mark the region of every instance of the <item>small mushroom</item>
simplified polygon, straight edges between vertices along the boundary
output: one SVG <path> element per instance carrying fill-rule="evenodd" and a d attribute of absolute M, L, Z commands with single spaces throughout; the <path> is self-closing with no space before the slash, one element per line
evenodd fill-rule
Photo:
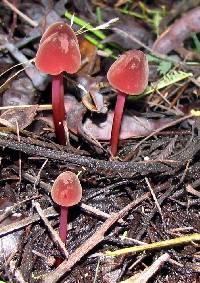
<path fill-rule="evenodd" d="M 53 118 L 55 127 L 55 131 L 57 139 L 60 144 L 65 145 L 66 143 L 64 127 L 63 121 L 65 120 L 64 95 L 63 73 L 64 71 L 71 74 L 75 73 L 80 68 L 81 62 L 81 57 L 77 38 L 75 33 L 71 27 L 67 24 L 62 22 L 58 22 L 51 25 L 45 32 L 41 38 L 39 48 L 36 55 L 35 62 L 37 68 L 42 72 L 52 75 L 52 98 Z"/>
<path fill-rule="evenodd" d="M 117 99 L 114 114 L 111 136 L 111 152 L 112 156 L 116 156 L 117 152 L 118 143 L 121 124 L 124 109 L 125 101 L 127 95 L 140 95 L 144 91 L 147 86 L 148 82 L 148 73 L 149 75 L 148 62 L 146 56 L 142 51 L 138 50 L 131 50 L 126 52 L 117 59 L 111 66 L 107 74 L 108 80 L 112 87 L 117 90 Z"/>
<path fill-rule="evenodd" d="M 79 180 L 76 174 L 70 171 L 65 171 L 58 176 L 54 182 L 53 187 L 52 185 L 51 196 L 52 198 L 55 203 L 61 206 L 60 223 L 59 234 L 62 241 L 64 242 L 66 241 L 67 233 L 67 226 L 68 208 L 79 203 L 82 197 L 82 188 Z"/>

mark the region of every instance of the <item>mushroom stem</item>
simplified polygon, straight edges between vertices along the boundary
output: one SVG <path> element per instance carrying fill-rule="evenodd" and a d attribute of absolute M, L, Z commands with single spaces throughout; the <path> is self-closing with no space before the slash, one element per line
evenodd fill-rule
<path fill-rule="evenodd" d="M 118 143 L 119 139 L 119 135 L 121 126 L 122 116 L 123 114 L 126 97 L 126 96 L 127 95 L 122 92 L 118 91 L 116 104 L 115 107 L 113 122 L 112 126 L 111 139 L 111 153 L 113 157 L 116 156 L 117 152 Z"/>
<path fill-rule="evenodd" d="M 68 207 L 61 206 L 60 222 L 59 233 L 59 235 L 62 241 L 63 242 L 65 243 L 66 241 L 68 229 L 67 230 L 68 222 Z"/>
<path fill-rule="evenodd" d="M 54 75 L 52 78 L 52 104 L 53 114 L 53 118 L 55 129 L 56 136 L 60 145 L 66 145 L 66 140 L 65 135 L 64 126 L 63 122 L 65 118 L 64 99 L 64 90 L 63 75 L 62 73 L 58 75 Z"/>

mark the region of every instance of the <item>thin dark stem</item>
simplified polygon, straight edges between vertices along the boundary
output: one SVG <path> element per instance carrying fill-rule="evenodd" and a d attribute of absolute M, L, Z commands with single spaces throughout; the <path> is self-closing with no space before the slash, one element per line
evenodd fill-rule
<path fill-rule="evenodd" d="M 52 102 L 53 114 L 53 118 L 55 129 L 56 136 L 60 145 L 66 145 L 66 140 L 65 135 L 64 126 L 63 122 L 65 118 L 64 99 L 64 88 L 63 79 L 63 75 L 61 72 L 61 74 L 53 76 L 52 79 Z"/>
<path fill-rule="evenodd" d="M 119 139 L 119 135 L 121 126 L 122 117 L 124 109 L 124 107 L 126 96 L 124 93 L 120 92 L 118 92 L 117 97 L 117 99 L 114 114 L 113 122 L 112 126 L 111 139 L 111 152 L 112 156 L 116 156 Z"/>
<path fill-rule="evenodd" d="M 17 23 L 17 14 L 14 10 L 13 13 L 12 22 L 9 32 L 9 39 L 11 39 L 15 30 Z M 18 4 L 18 0 L 14 0 L 12 1 L 14 6 L 17 8 Z"/>
<path fill-rule="evenodd" d="M 60 221 L 59 235 L 62 241 L 65 243 L 66 241 L 68 229 L 67 230 L 68 222 L 68 207 L 61 206 Z"/>

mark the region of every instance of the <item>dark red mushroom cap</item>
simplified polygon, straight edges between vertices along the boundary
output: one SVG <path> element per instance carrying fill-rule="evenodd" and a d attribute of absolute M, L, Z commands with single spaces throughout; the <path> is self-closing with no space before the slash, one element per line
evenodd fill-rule
<path fill-rule="evenodd" d="M 41 39 L 38 51 L 37 52 L 35 60 L 36 67 L 41 71 L 45 73 L 53 75 L 57 75 L 64 71 L 71 74 L 77 72 L 80 67 L 81 63 L 81 57 L 78 42 L 76 35 L 72 29 L 67 23 L 57 22 L 52 25 L 46 30 Z"/>
<path fill-rule="evenodd" d="M 138 50 L 132 50 L 126 52 L 117 59 L 111 66 L 107 74 L 108 80 L 112 87 L 126 94 L 133 95 L 139 95 L 144 91 L 148 84 L 148 73 L 149 75 L 148 63 L 146 55 L 142 51 Z"/>
<path fill-rule="evenodd" d="M 79 180 L 76 174 L 70 171 L 65 171 L 58 176 L 54 182 L 53 186 L 52 187 L 51 194 L 53 201 L 59 205 L 68 207 L 76 204 L 81 201 L 82 195 L 82 188 Z"/>

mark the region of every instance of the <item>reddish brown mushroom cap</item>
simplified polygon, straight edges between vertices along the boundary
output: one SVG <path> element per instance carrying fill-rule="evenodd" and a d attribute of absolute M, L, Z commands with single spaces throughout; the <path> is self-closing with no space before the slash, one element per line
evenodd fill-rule
<path fill-rule="evenodd" d="M 57 75 L 64 71 L 71 74 L 75 73 L 80 68 L 81 62 L 81 57 L 77 38 L 74 32 L 70 26 L 65 23 L 59 22 L 50 26 L 46 31 L 41 39 L 38 51 L 37 52 L 35 62 L 37 68 L 41 71 L 45 73 L 53 75 Z"/>
<path fill-rule="evenodd" d="M 139 95 L 144 91 L 148 84 L 148 73 L 149 75 L 148 62 L 146 56 L 142 51 L 138 50 L 132 50 L 126 52 L 122 55 L 113 63 L 108 72 L 107 75 L 108 80 L 112 87 L 126 94 L 133 95 Z"/>
<path fill-rule="evenodd" d="M 56 179 L 52 187 L 51 194 L 53 201 L 59 205 L 68 207 L 76 204 L 81 201 L 82 195 L 82 188 L 79 180 L 77 176 L 77 175 L 70 171 L 68 171 L 61 173 Z"/>

